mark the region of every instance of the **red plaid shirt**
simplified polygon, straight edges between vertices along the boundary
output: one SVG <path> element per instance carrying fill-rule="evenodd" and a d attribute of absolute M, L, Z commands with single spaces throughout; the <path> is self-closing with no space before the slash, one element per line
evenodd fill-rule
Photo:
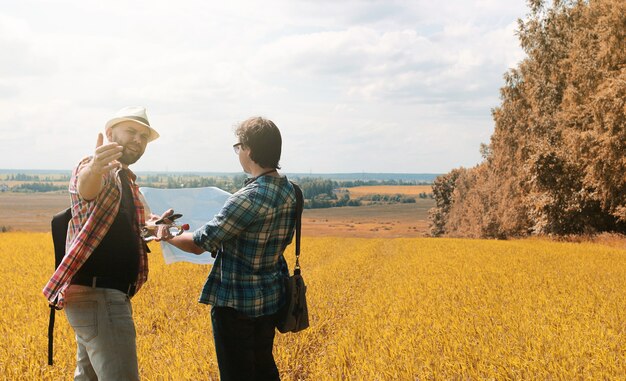
<path fill-rule="evenodd" d="M 100 243 L 108 231 L 119 211 L 121 200 L 122 185 L 119 176 L 125 176 L 118 170 L 111 170 L 103 176 L 103 187 L 96 199 L 89 201 L 84 200 L 78 195 L 77 184 L 78 174 L 90 161 L 92 157 L 87 157 L 81 161 L 73 172 L 69 187 L 71 201 L 72 217 L 69 223 L 66 244 L 66 253 L 61 263 L 42 291 L 50 303 L 61 309 L 64 305 L 64 292 L 73 277 Z M 136 176 L 128 169 L 135 207 L 138 226 L 135 227 L 139 244 L 139 271 L 136 287 L 137 292 L 147 279 L 148 271 L 148 262 L 144 244 L 139 233 L 140 227 L 145 223 L 144 208 L 140 196 L 138 187 L 135 183 Z"/>

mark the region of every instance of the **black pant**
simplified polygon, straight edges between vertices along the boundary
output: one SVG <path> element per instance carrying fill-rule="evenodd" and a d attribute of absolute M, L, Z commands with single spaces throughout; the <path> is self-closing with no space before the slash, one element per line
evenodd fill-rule
<path fill-rule="evenodd" d="M 272 352 L 275 333 L 276 315 L 269 315 L 252 318 L 229 307 L 212 307 L 211 314 L 215 346 L 221 381 L 242 380 L 248 381 L 255 380 L 280 380 L 278 371 Z"/>

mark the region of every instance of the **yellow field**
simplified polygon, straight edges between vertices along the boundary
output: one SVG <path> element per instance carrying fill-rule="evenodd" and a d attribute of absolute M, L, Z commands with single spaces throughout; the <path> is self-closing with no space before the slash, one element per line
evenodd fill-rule
<path fill-rule="evenodd" d="M 275 354 L 283 380 L 428 380 L 455 379 L 530 380 L 625 379 L 626 367 L 626 250 L 592 243 L 558 243 L 538 240 L 502 241 L 420 238 L 398 239 L 303 238 L 302 272 L 307 282 L 311 327 L 300 334 L 277 335 Z M 150 283 L 134 299 L 141 376 L 146 380 L 194 380 L 217 379 L 217 368 L 212 340 L 209 307 L 195 303 L 210 267 L 188 264 L 164 265 L 158 245 L 152 245 Z M 63 313 L 57 315 L 55 367 L 46 366 L 46 341 L 48 309 L 40 291 L 51 272 L 53 261 L 49 233 L 0 233 L 0 289 L 4 290 L 5 307 L 0 315 L 0 376 L 10 380 L 70 380 L 74 365 L 75 344 Z"/>
<path fill-rule="evenodd" d="M 382 185 L 378 186 L 363 186 L 347 188 L 340 188 L 343 190 L 348 190 L 352 198 L 378 194 L 383 195 L 394 195 L 399 194 L 412 196 L 416 196 L 422 193 L 432 193 L 432 185 L 405 185 L 401 186 Z"/>

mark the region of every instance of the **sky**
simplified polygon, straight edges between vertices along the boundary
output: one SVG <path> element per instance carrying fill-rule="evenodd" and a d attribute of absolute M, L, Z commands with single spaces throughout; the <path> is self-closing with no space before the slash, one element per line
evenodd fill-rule
<path fill-rule="evenodd" d="M 145 105 L 150 123 L 162 136 L 149 144 L 143 157 L 131 169 L 141 171 L 242 172 L 233 150 L 235 125 L 252 116 L 263 116 L 275 122 L 283 137 L 282 172 L 290 173 L 444 173 L 461 166 L 471 167 L 481 162 L 480 143 L 488 143 L 494 128 L 491 110 L 500 104 L 499 88 L 504 84 L 503 75 L 525 57 L 516 35 L 517 20 L 529 13 L 524 0 L 377 1 L 373 0 L 206 1 L 196 0 L 162 1 L 0 0 L 0 169 L 72 169 L 82 157 L 93 154 L 98 133 L 103 131 L 105 123 L 123 106 Z"/>

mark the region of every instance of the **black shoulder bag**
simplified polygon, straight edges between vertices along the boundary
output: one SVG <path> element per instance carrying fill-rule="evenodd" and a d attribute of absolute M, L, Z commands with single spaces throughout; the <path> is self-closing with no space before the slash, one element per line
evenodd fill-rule
<path fill-rule="evenodd" d="M 286 303 L 282 308 L 279 315 L 280 316 L 277 325 L 278 330 L 282 333 L 293 332 L 298 332 L 309 327 L 308 311 L 306 299 L 306 286 L 302 277 L 299 262 L 301 230 L 301 220 L 304 203 L 302 191 L 296 184 L 292 183 L 296 193 L 296 248 L 295 246 L 296 260 L 293 275 L 286 279 Z"/>
<path fill-rule="evenodd" d="M 55 256 L 55 270 L 59 266 L 65 254 L 65 247 L 68 225 L 71 218 L 71 209 L 69 208 L 54 215 L 51 222 L 51 227 Z M 53 365 L 53 350 L 54 328 L 56 307 L 51 304 L 50 307 L 50 313 L 48 331 L 48 365 Z"/>

